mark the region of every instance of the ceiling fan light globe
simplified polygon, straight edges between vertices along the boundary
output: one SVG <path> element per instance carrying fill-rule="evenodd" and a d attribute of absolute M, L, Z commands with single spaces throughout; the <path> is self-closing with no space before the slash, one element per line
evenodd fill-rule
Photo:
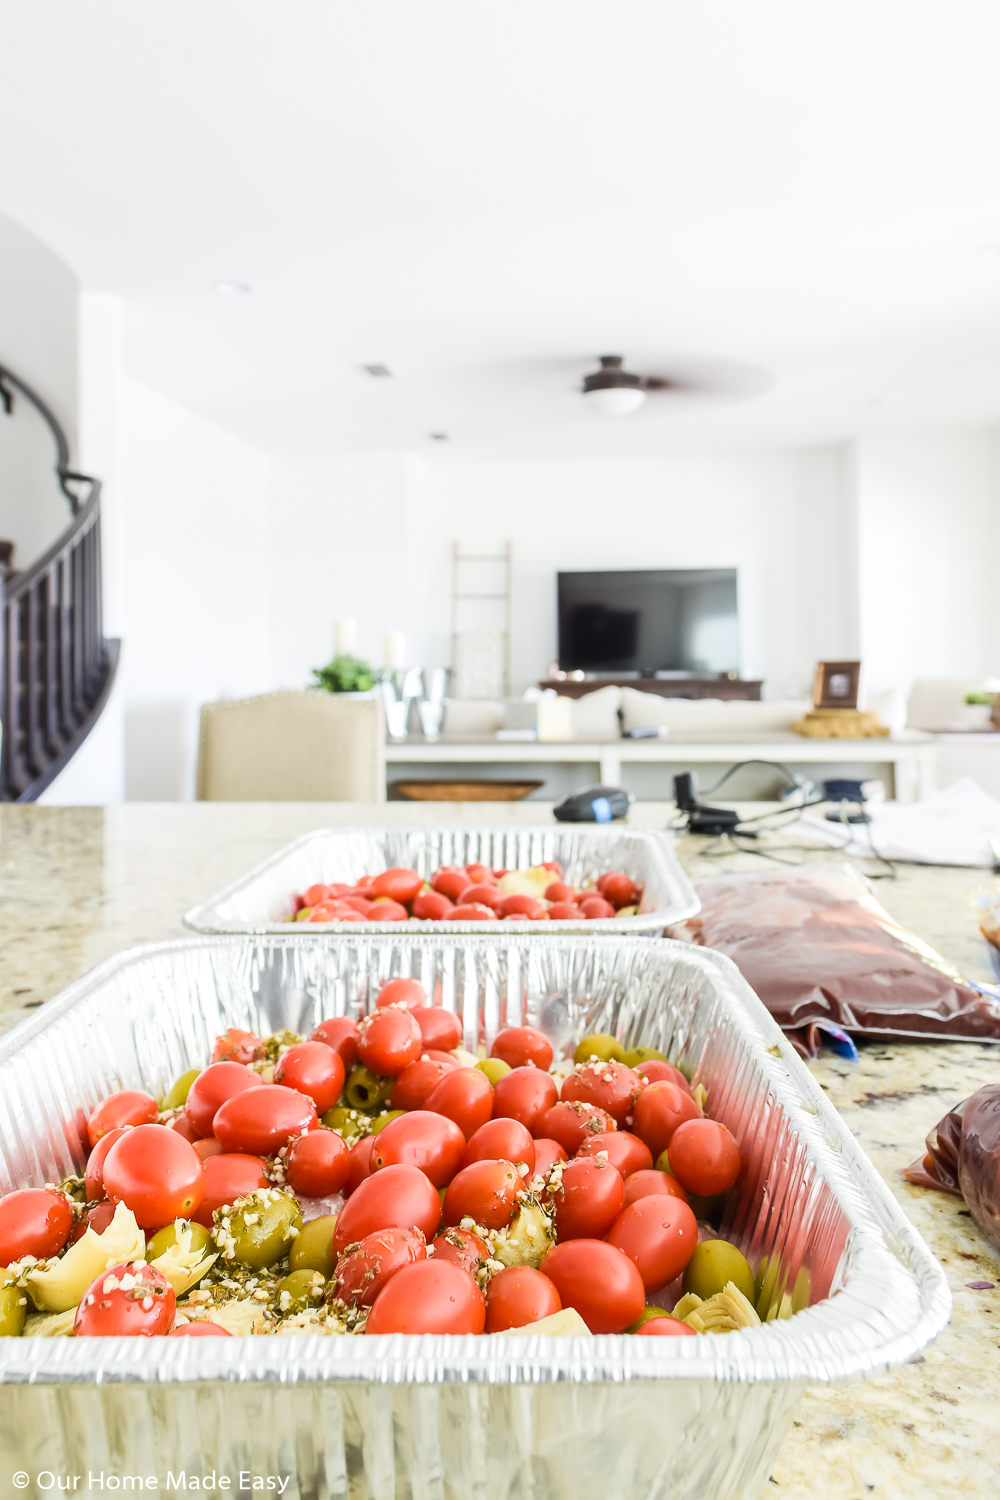
<path fill-rule="evenodd" d="M 635 413 L 646 401 L 646 392 L 634 386 L 609 386 L 585 392 L 585 399 L 591 408 L 607 418 L 620 418 Z"/>

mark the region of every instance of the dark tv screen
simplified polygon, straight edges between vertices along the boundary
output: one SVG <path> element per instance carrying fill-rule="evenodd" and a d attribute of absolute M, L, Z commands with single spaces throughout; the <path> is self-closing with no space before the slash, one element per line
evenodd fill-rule
<path fill-rule="evenodd" d="M 559 572 L 558 576 L 558 654 L 560 670 L 604 673 L 637 672 L 650 675 L 658 671 L 720 673 L 740 670 L 737 604 L 737 572 L 733 569 Z"/>

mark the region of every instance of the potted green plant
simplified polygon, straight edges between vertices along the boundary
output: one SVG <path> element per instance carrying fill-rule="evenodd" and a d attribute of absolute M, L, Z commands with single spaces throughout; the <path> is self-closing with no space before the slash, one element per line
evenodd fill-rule
<path fill-rule="evenodd" d="M 372 668 L 366 661 L 349 654 L 337 654 L 327 666 L 312 671 L 316 687 L 332 693 L 343 694 L 369 694 L 387 675 L 386 668 Z"/>

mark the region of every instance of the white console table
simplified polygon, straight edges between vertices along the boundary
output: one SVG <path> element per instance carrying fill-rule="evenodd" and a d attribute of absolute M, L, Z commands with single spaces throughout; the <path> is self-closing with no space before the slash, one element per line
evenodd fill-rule
<path fill-rule="evenodd" d="M 893 768 L 896 800 L 903 802 L 925 798 L 935 790 L 935 738 L 918 731 L 905 731 L 898 736 L 853 740 L 808 738 L 787 732 L 728 740 L 717 738 L 710 740 L 677 732 L 661 739 L 592 738 L 562 742 L 514 741 L 483 737 L 444 735 L 432 742 L 416 735 L 387 745 L 386 758 L 388 765 L 473 765 L 580 764 L 594 766 L 601 784 L 620 785 L 624 763 L 674 765 L 715 764 L 723 766 L 754 759 L 806 766 L 813 764 L 889 764 Z"/>

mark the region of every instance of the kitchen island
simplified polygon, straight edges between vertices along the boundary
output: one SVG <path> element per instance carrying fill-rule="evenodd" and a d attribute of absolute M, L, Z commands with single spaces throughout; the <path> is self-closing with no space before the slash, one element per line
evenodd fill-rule
<path fill-rule="evenodd" d="M 871 1495 L 907 1500 L 1000 1494 L 1000 1261 L 981 1238 L 959 1201 L 906 1185 L 898 1173 L 920 1153 L 927 1129 L 957 1100 L 1000 1075 L 1000 1049 L 980 1044 L 879 1044 L 863 1047 L 857 1065 L 827 1054 L 809 1067 L 944 1268 L 955 1300 L 951 1325 L 916 1361 L 868 1381 L 809 1388 L 763 1495 L 792 1499 L 856 1500 Z M 530 824 L 550 819 L 548 805 L 417 805 L 210 804 L 128 804 L 105 808 L 0 807 L 0 1030 L 7 1030 L 99 961 L 133 944 L 185 935 L 181 914 L 305 831 L 332 825 Z M 896 881 L 880 880 L 877 894 L 892 914 L 976 980 L 989 978 L 968 894 L 988 884 L 987 872 L 903 866 Z M 719 870 L 767 866 L 747 854 L 705 857 L 706 840 L 684 837 L 677 844 L 682 860 L 694 878 Z M 629 820 L 639 826 L 664 828 L 673 812 L 669 806 L 649 803 L 635 806 Z M 997 1282 L 993 1290 L 972 1290 L 969 1282 Z M 867 873 L 878 873 L 871 862 L 851 861 Z M 833 852 L 799 857 L 836 859 Z"/>

